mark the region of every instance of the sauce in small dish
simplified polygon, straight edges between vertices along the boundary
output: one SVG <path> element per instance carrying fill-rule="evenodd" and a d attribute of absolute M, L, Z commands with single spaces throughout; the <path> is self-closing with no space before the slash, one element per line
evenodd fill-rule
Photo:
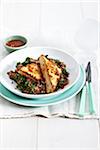
<path fill-rule="evenodd" d="M 5 39 L 4 42 L 4 46 L 6 50 L 10 53 L 15 51 L 18 50 L 22 49 L 28 46 L 27 45 L 28 42 L 26 37 L 19 35 L 14 35 L 12 36 L 11 36 Z"/>
<path fill-rule="evenodd" d="M 21 41 L 23 40 L 19 40 L 15 39 L 17 40 L 12 40 L 7 42 L 6 45 L 12 47 L 19 47 L 25 45 L 25 42 Z"/>

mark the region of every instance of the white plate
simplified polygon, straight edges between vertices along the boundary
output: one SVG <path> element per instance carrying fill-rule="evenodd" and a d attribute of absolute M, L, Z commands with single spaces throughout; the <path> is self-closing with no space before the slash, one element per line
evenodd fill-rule
<path fill-rule="evenodd" d="M 19 50 L 10 54 L 3 59 L 0 63 L 0 81 L 3 85 L 5 87 L 10 91 L 20 96 L 28 98 L 37 98 L 51 96 L 57 96 L 57 95 L 62 93 L 72 87 L 77 81 L 79 77 L 80 73 L 80 67 L 77 61 L 69 54 L 62 50 L 60 50 L 55 48 L 51 48 L 45 47 L 47 48 L 39 47 L 29 47 L 22 50 Z M 15 89 L 16 85 L 16 83 L 14 84 L 12 84 L 12 81 L 7 74 L 7 72 L 11 70 L 15 70 L 16 63 L 18 62 L 22 62 L 24 61 L 26 57 L 32 57 L 37 59 L 41 54 L 47 55 L 55 59 L 59 59 L 59 60 L 64 62 L 66 64 L 68 72 L 69 72 L 69 79 L 70 83 L 63 89 L 61 89 L 55 92 L 48 94 L 40 94 L 36 95 L 32 94 L 27 94 L 23 93 L 17 89 Z"/>

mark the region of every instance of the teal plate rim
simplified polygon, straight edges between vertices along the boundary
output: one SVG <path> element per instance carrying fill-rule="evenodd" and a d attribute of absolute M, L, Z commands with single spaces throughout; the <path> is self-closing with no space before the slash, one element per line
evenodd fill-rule
<path fill-rule="evenodd" d="M 76 84 L 72 86 L 69 90 L 67 90 L 63 93 L 57 96 L 53 97 L 53 96 L 49 98 L 46 99 L 45 97 L 45 99 L 41 98 L 37 99 L 33 98 L 35 99 L 29 99 L 22 97 L 18 96 L 14 94 L 8 90 L 0 83 L 0 90 L 1 88 L 0 96 L 13 103 L 25 106 L 46 106 L 53 105 L 64 102 L 65 101 L 69 100 L 79 93 L 83 87 L 85 83 L 86 76 L 85 75 L 85 69 L 84 71 L 83 67 L 81 67 L 81 71 L 79 79 Z"/>

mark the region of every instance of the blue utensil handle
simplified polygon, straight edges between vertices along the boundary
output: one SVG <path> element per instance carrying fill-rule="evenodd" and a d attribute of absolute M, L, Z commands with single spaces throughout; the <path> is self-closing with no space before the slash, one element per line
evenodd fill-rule
<path fill-rule="evenodd" d="M 80 105 L 79 112 L 79 116 L 84 116 L 85 114 L 85 107 L 86 95 L 86 85 L 85 85 L 82 90 L 81 95 Z"/>
<path fill-rule="evenodd" d="M 90 105 L 90 113 L 95 114 L 96 112 L 94 100 L 94 96 L 92 84 L 90 81 L 88 84 L 88 88 L 87 86 L 88 90 L 88 92 Z"/>

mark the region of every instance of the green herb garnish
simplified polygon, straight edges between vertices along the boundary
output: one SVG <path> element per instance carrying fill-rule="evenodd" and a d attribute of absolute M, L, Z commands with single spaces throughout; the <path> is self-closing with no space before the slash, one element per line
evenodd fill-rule
<path fill-rule="evenodd" d="M 48 55 L 45 55 L 46 58 L 48 58 Z"/>
<path fill-rule="evenodd" d="M 65 68 L 62 70 L 62 73 L 68 77 L 69 74 Z"/>
<path fill-rule="evenodd" d="M 56 63 L 59 65 L 62 63 L 57 59 L 54 60 L 55 62 Z"/>
<path fill-rule="evenodd" d="M 20 63 L 21 64 L 19 61 L 16 65 L 16 69 Z"/>
<path fill-rule="evenodd" d="M 31 60 L 28 56 L 26 59 L 22 64 L 23 66 L 27 66 L 26 65 L 31 63 Z"/>

